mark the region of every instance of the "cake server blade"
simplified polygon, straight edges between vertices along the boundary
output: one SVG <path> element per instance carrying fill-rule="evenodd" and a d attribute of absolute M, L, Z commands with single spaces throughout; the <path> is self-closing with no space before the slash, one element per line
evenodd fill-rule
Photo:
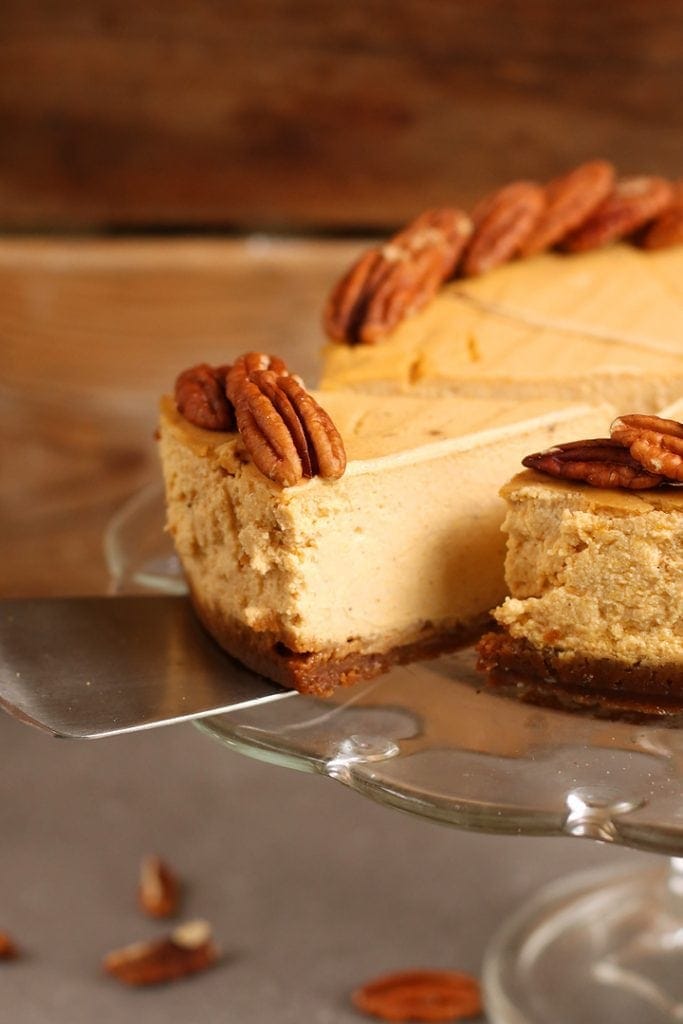
<path fill-rule="evenodd" d="M 226 655 L 202 629 L 186 596 L 153 595 L 104 597 L 13 599 L 0 599 L 0 706 L 11 715 L 54 736 L 77 738 L 105 737 L 185 721 L 295 696 L 293 692 L 245 669 Z"/>

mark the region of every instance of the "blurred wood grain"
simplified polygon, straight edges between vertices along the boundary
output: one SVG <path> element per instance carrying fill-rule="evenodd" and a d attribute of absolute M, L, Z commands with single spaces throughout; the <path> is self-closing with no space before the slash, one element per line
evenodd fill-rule
<path fill-rule="evenodd" d="M 159 395 L 172 389 L 177 372 L 198 361 L 226 362 L 250 348 L 278 353 L 310 383 L 315 383 L 322 335 L 319 325 L 322 296 L 359 247 L 357 243 L 276 241 L 254 237 L 243 241 L 193 240 L 164 241 L 0 240 L 0 595 L 103 593 L 108 583 L 101 542 L 107 521 L 125 499 L 149 481 L 160 478 L 153 436 Z"/>
<path fill-rule="evenodd" d="M 516 176 L 548 177 L 588 156 L 610 156 L 627 172 L 652 171 L 679 176 L 682 168 L 683 1 L 623 0 L 618 4 L 579 0 L 479 0 L 316 0 L 146 0 L 5 0 L 0 27 L 0 223 L 6 227 L 203 226 L 330 228 L 391 225 L 432 203 L 470 202 L 491 186 Z"/>

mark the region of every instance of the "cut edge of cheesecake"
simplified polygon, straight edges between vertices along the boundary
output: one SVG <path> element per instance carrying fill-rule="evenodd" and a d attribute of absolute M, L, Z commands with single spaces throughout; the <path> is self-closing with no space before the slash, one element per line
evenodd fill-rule
<path fill-rule="evenodd" d="M 519 695 L 536 702 L 602 711 L 623 709 L 655 715 L 683 711 L 683 623 L 676 609 L 680 607 L 681 543 L 683 539 L 683 488 L 673 486 L 644 491 L 605 490 L 574 482 L 559 480 L 528 470 L 513 477 L 500 491 L 508 506 L 504 528 L 508 535 L 506 575 L 510 596 L 492 612 L 497 627 L 478 641 L 479 667 L 496 684 L 515 687 Z"/>
<path fill-rule="evenodd" d="M 578 652 L 569 652 L 553 646 L 537 647 L 524 637 L 514 637 L 502 626 L 495 631 L 485 633 L 478 642 L 479 668 L 509 681 L 513 677 L 529 691 L 548 695 L 552 689 L 593 697 L 597 702 L 609 695 L 674 700 L 683 706 L 683 662 L 676 661 L 651 663 L 633 662 L 606 657 L 602 658 Z"/>
<path fill-rule="evenodd" d="M 492 623 L 488 612 L 482 613 L 467 621 L 423 625 L 420 636 L 409 642 L 393 644 L 381 649 L 344 653 L 337 647 L 315 651 L 297 651 L 289 649 L 276 632 L 255 631 L 233 616 L 227 614 L 205 599 L 195 588 L 191 586 L 190 595 L 196 614 L 208 632 L 226 652 L 253 671 L 285 686 L 313 696 L 328 696 L 339 687 L 346 687 L 382 674 L 394 666 L 437 657 L 460 649 L 477 640 Z"/>

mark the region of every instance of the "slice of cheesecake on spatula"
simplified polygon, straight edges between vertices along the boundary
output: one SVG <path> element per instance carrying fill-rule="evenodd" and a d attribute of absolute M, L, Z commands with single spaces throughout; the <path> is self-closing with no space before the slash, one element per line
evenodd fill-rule
<path fill-rule="evenodd" d="M 168 526 L 183 566 L 197 613 L 208 630 L 230 654 L 261 674 L 300 691 L 322 694 L 386 670 L 391 665 L 451 651 L 479 635 L 488 622 L 489 610 L 504 596 L 502 517 L 498 489 L 530 448 L 546 446 L 568 434 L 604 431 L 613 415 L 609 408 L 536 399 L 524 402 L 478 399 L 444 400 L 338 392 L 301 392 L 279 360 L 253 353 L 232 365 L 182 374 L 175 398 L 165 397 L 161 405 L 160 448 L 166 486 Z M 181 382 L 197 378 L 207 393 L 231 393 L 237 422 L 224 421 L 220 430 L 198 425 L 201 394 L 189 394 Z M 323 458 L 330 446 L 330 423 L 345 452 L 345 467 L 327 473 Z M 300 469 L 285 476 L 278 467 L 289 433 Z M 323 440 L 310 429 L 323 408 L 327 432 Z M 270 444 L 272 477 L 262 443 Z"/>

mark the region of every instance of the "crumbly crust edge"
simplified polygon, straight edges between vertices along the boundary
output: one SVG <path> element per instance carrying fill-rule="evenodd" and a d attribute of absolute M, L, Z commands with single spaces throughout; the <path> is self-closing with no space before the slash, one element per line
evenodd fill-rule
<path fill-rule="evenodd" d="M 597 658 L 577 652 L 571 653 L 551 647 L 537 648 L 524 638 L 514 638 L 504 629 L 484 634 L 477 645 L 478 669 L 488 674 L 491 684 L 504 686 L 517 685 L 523 698 L 541 703 L 555 703 L 569 706 L 573 703 L 608 710 L 617 706 L 623 700 L 653 713 L 664 713 L 670 701 L 670 710 L 680 713 L 683 708 L 683 663 L 634 663 L 608 658 Z"/>
<path fill-rule="evenodd" d="M 436 657 L 456 650 L 474 642 L 492 623 L 487 613 L 480 615 L 470 621 L 447 626 L 426 626 L 414 641 L 380 650 L 346 653 L 341 649 L 300 652 L 292 651 L 271 632 L 258 632 L 208 604 L 195 590 L 190 596 L 196 613 L 206 630 L 228 654 L 250 669 L 288 688 L 316 696 L 328 696 L 338 687 L 352 685 L 364 679 L 369 679 L 388 671 L 392 666 Z"/>

